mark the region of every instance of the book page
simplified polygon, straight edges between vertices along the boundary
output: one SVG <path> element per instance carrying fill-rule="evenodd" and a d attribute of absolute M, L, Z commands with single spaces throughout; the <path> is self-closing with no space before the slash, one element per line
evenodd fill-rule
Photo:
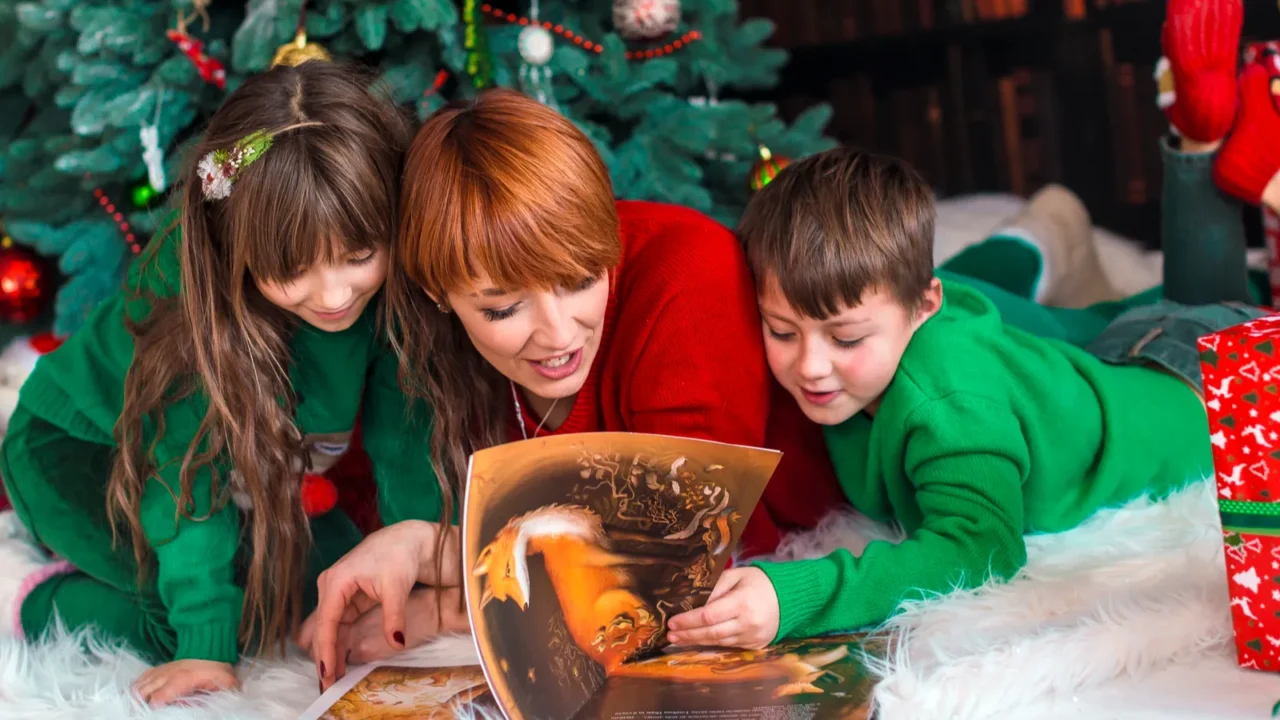
<path fill-rule="evenodd" d="M 778 452 L 705 441 L 630 433 L 591 433 L 531 439 L 477 452 L 472 458 L 464 506 L 462 530 L 466 596 L 474 637 L 491 689 L 510 720 L 572 718 L 621 667 L 658 653 L 665 644 L 666 619 L 704 603 L 726 564 L 780 457 Z"/>
<path fill-rule="evenodd" d="M 347 674 L 330 688 L 300 716 L 299 720 L 476 720 L 491 718 L 497 720 L 501 716 L 488 690 L 483 672 L 479 666 L 441 666 L 409 660 L 399 661 L 392 660 L 384 664 L 373 664 L 350 668 Z"/>
<path fill-rule="evenodd" d="M 623 667 L 623 672 L 607 679 L 606 683 L 576 715 L 579 720 L 865 720 L 868 716 L 870 694 L 875 682 L 859 661 L 864 640 L 859 634 L 789 641 L 758 651 L 711 649 L 684 649 Z"/>

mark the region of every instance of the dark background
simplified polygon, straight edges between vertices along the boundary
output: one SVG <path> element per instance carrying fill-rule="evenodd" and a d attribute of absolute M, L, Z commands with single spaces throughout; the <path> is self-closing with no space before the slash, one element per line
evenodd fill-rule
<path fill-rule="evenodd" d="M 867 147 L 905 157 L 923 172 L 943 197 L 978 191 L 1009 191 L 1026 196 L 1050 181 L 1060 182 L 1081 196 L 1097 224 L 1158 247 L 1161 180 L 1158 140 L 1168 125 L 1157 105 L 1153 72 L 1159 55 L 1166 0 L 740 0 L 742 17 L 765 16 L 778 25 L 772 44 L 790 51 L 791 59 L 776 90 L 750 99 L 776 101 L 788 120 L 813 103 L 827 101 L 835 111 L 827 132 L 842 143 Z M 1245 0 L 1245 40 L 1280 39 L 1280 11 L 1275 0 Z M 1245 212 L 1257 245 L 1257 212 Z"/>

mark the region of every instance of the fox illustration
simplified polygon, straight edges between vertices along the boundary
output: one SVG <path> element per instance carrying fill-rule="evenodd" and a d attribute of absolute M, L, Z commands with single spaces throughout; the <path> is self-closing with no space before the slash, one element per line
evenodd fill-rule
<path fill-rule="evenodd" d="M 678 562 L 667 559 L 628 556 L 612 552 L 600 517 L 587 508 L 573 505 L 549 505 L 512 519 L 479 554 L 473 574 L 484 578 L 480 607 L 492 601 L 512 601 L 523 610 L 529 607 L 530 584 L 527 557 L 541 553 L 550 580 L 562 608 L 567 629 L 578 646 L 610 674 L 639 650 L 648 646 L 662 628 L 662 621 L 651 605 L 634 593 L 634 579 L 627 570 L 628 566 Z"/>

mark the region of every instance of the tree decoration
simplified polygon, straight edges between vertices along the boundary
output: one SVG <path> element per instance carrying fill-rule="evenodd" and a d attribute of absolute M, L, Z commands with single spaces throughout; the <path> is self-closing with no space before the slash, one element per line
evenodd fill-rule
<path fill-rule="evenodd" d="M 131 227 L 123 213 L 119 211 L 100 186 L 94 189 L 94 195 L 105 212 L 110 215 L 129 245 L 131 252 L 135 255 L 140 254 L 141 248 Z"/>
<path fill-rule="evenodd" d="M 554 51 L 554 40 L 550 31 L 538 24 L 530 24 L 523 29 L 518 38 L 518 50 L 522 59 L 529 65 L 536 67 L 545 66 L 550 60 Z"/>
<path fill-rule="evenodd" d="M 27 248 L 16 244 L 9 236 L 5 235 L 0 240 L 0 320 L 10 323 L 25 323 L 36 319 L 48 305 L 52 292 L 49 272 L 39 256 Z"/>
<path fill-rule="evenodd" d="M 143 147 L 143 160 L 148 172 L 148 179 L 149 185 L 154 191 L 163 192 L 167 183 L 164 167 L 164 156 L 159 144 L 159 124 L 160 112 L 163 106 L 164 95 L 162 90 L 157 101 L 155 116 L 150 125 L 143 123 L 139 129 L 140 141 Z"/>
<path fill-rule="evenodd" d="M 281 46 L 276 50 L 270 67 L 285 66 L 296 66 L 302 63 L 313 60 L 320 61 L 330 61 L 332 58 L 329 52 L 321 45 L 308 42 L 306 31 L 306 22 L 307 0 L 302 0 L 299 7 L 299 16 L 295 30 L 295 36 L 292 41 Z"/>
<path fill-rule="evenodd" d="M 448 79 L 449 75 L 448 70 L 442 68 L 438 70 L 432 84 L 425 88 L 419 101 L 420 111 L 424 117 L 427 113 L 429 108 L 429 98 L 439 93 Z"/>
<path fill-rule="evenodd" d="M 194 64 L 203 80 L 214 85 L 220 89 L 225 89 L 226 81 L 226 72 L 222 63 L 206 54 L 203 42 L 191 36 L 187 31 L 187 17 L 179 11 L 176 27 L 167 31 L 166 35 Z M 205 11 L 206 1 L 196 3 L 196 12 L 201 15 L 206 31 L 208 28 L 208 17 Z"/>
<path fill-rule="evenodd" d="M 299 28 L 292 41 L 279 47 L 271 63 L 271 67 L 284 66 L 296 66 L 304 62 L 313 60 L 320 61 L 329 61 L 333 58 L 323 46 L 308 41 L 305 28 Z"/>
<path fill-rule="evenodd" d="M 668 55 L 686 47 L 692 43 L 702 39 L 702 33 L 696 30 L 692 30 L 685 33 L 679 38 L 662 46 L 643 50 L 629 50 L 625 52 L 625 60 L 645 60 Z M 543 28 L 561 36 L 588 51 L 597 54 L 602 53 L 604 48 L 601 44 L 593 42 L 559 24 L 554 24 L 547 20 L 540 23 Z M 487 3 L 480 7 L 486 13 L 497 19 L 513 24 L 528 25 L 533 23 L 533 19 L 506 12 Z"/>
<path fill-rule="evenodd" d="M 550 31 L 541 26 L 539 15 L 539 0 L 532 0 L 531 5 L 529 22 L 520 33 L 518 40 L 518 50 L 523 62 L 519 69 L 520 82 L 524 92 L 545 105 L 558 110 L 551 81 L 551 69 L 547 66 L 554 52 L 554 41 Z"/>
<path fill-rule="evenodd" d="M 761 158 L 752 168 L 750 180 L 750 187 L 753 192 L 758 191 L 767 185 L 786 167 L 791 164 L 791 160 L 783 156 L 774 156 L 767 146 L 760 145 L 759 152 Z"/>
<path fill-rule="evenodd" d="M 463 19 L 465 27 L 464 44 L 467 53 L 466 62 L 466 69 L 474 87 L 481 90 L 492 85 L 492 65 L 480 9 L 475 0 L 464 0 Z"/>
<path fill-rule="evenodd" d="M 161 194 L 150 183 L 144 182 L 134 187 L 131 193 L 131 198 L 133 205 L 136 209 L 147 209 Z"/>
<path fill-rule="evenodd" d="M 615 0 L 613 7 L 613 22 L 620 35 L 626 39 L 635 41 L 660 39 L 674 31 L 680 22 L 681 8 L 679 0 Z"/>

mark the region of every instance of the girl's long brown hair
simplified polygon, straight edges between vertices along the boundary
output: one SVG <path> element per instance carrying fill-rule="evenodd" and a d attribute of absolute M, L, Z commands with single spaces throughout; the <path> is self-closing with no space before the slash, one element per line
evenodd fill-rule
<path fill-rule="evenodd" d="M 443 496 L 442 524 L 451 523 L 471 452 L 508 441 L 506 433 L 513 410 L 508 382 L 477 352 L 457 318 L 438 309 L 435 301 L 445 302 L 446 293 L 470 287 L 480 273 L 503 289 L 570 287 L 619 263 L 621 252 L 618 219 L 607 169 L 590 140 L 564 116 L 515 91 L 496 89 L 438 110 L 417 133 L 407 157 L 401 206 L 401 225 L 386 286 L 391 340 L 400 357 L 400 382 L 405 391 L 427 400 L 434 412 L 431 441 L 433 465 Z M 441 562 L 446 534 L 440 532 L 437 557 Z"/>
<path fill-rule="evenodd" d="M 390 100 L 371 89 L 371 78 L 352 68 L 326 62 L 308 62 L 296 67 L 281 67 L 247 80 L 217 111 L 183 172 L 180 193 L 180 238 L 157 238 L 142 260 L 141 275 L 153 280 L 129 288 L 152 308 L 144 317 L 125 320 L 135 341 L 135 355 L 125 379 L 123 409 L 114 431 L 119 447 L 108 489 L 113 528 L 127 527 L 140 568 L 148 568 L 149 548 L 140 523 L 139 506 L 146 482 L 159 481 L 154 449 L 165 437 L 165 410 L 177 401 L 198 401 L 204 415 L 180 465 L 179 487 L 169 487 L 183 516 L 197 522 L 208 516 L 190 516 L 194 476 L 201 467 L 215 473 L 209 508 L 218 509 L 228 502 L 232 478 L 219 476 L 216 466 L 234 468 L 236 487 L 248 495 L 253 505 L 244 533 L 254 552 L 248 569 L 240 634 L 244 645 L 283 646 L 301 614 L 302 583 L 312 540 L 300 499 L 300 472 L 308 463 L 294 415 L 296 399 L 289 379 L 289 341 L 298 320 L 265 299 L 254 281 L 286 281 L 317 261 L 333 262 L 353 251 L 388 247 L 395 234 L 400 171 L 409 134 L 407 120 Z M 206 200 L 196 166 L 208 151 L 232 148 L 237 141 L 260 129 L 276 135 L 269 150 L 239 175 L 227 199 Z M 180 277 L 160 278 L 159 247 L 177 241 Z"/>

